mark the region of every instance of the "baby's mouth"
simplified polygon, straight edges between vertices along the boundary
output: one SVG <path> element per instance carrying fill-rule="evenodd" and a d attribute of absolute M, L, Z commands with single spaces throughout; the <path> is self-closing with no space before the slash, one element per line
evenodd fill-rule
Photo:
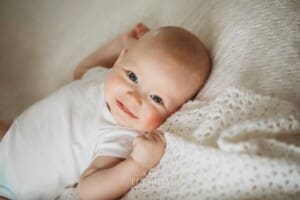
<path fill-rule="evenodd" d="M 122 102 L 117 99 L 116 98 L 116 103 L 120 110 L 121 110 L 130 117 L 136 119 L 139 118 L 133 114 Z"/>

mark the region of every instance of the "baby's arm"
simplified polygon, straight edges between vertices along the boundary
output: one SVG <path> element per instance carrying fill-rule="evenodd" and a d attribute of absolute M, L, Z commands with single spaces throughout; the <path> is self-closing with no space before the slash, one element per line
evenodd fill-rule
<path fill-rule="evenodd" d="M 117 59 L 120 53 L 124 48 L 128 48 L 140 37 L 146 32 L 149 30 L 147 27 L 140 23 L 138 23 L 132 30 L 120 36 L 101 47 L 87 57 L 75 68 L 73 76 L 74 80 L 81 79 L 81 78 L 86 71 L 91 68 L 98 66 L 102 66 L 106 68 L 108 68 L 112 67 L 114 63 Z"/>
<path fill-rule="evenodd" d="M 164 152 L 165 146 L 165 140 L 163 135 L 159 132 L 155 132 L 140 136 L 134 139 L 133 144 L 133 150 L 129 159 L 123 160 L 119 158 L 105 157 L 98 157 L 86 171 L 84 172 L 79 181 L 78 188 L 80 199 L 90 199 L 88 200 L 97 199 L 115 199 L 121 196 L 126 192 L 148 173 L 148 169 L 152 168 L 158 164 Z"/>
<path fill-rule="evenodd" d="M 82 175 L 78 185 L 78 190 L 80 199 L 84 200 L 88 200 L 115 199 L 119 197 L 126 192 L 134 185 L 135 177 L 137 177 L 140 179 L 145 176 L 148 170 L 141 167 L 131 159 L 127 159 L 122 161 L 121 162 L 117 160 L 119 158 L 107 157 L 99 157 L 91 164 L 92 170 L 91 168 L 87 171 L 88 173 Z M 99 165 L 105 159 L 109 166 L 114 165 L 114 166 L 106 168 L 96 168 L 95 165 Z M 120 162 L 117 165 L 116 162 Z"/>
<path fill-rule="evenodd" d="M 0 120 L 0 142 L 4 136 L 5 135 L 7 131 L 10 127 L 12 123 L 12 121 L 8 122 L 6 122 L 2 120 Z"/>

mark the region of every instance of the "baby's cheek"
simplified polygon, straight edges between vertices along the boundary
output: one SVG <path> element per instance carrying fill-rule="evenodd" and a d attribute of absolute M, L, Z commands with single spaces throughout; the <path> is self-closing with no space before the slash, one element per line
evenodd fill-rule
<path fill-rule="evenodd" d="M 152 115 L 148 116 L 148 117 L 145 124 L 146 127 L 145 127 L 148 131 L 152 131 L 156 129 L 163 123 L 164 119 L 165 118 L 160 115 Z"/>

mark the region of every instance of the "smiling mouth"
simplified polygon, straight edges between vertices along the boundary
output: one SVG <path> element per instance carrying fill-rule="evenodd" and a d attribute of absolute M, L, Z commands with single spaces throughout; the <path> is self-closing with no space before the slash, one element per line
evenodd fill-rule
<path fill-rule="evenodd" d="M 133 114 L 128 108 L 117 99 L 116 98 L 116 103 L 119 108 L 126 114 L 130 117 L 135 119 L 139 118 Z"/>

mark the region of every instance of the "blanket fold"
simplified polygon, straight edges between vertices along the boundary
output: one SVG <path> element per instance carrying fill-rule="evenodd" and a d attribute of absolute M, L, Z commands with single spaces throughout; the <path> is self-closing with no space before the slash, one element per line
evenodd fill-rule
<path fill-rule="evenodd" d="M 227 89 L 218 97 L 210 103 L 198 101 L 191 102 L 186 104 L 163 124 L 160 128 L 165 134 L 167 141 L 167 146 L 165 154 L 159 165 L 150 172 L 148 176 L 132 189 L 123 199 L 175 199 L 297 199 L 300 194 L 300 147 L 299 143 L 300 129 L 300 113 L 296 106 L 288 102 L 272 97 L 259 95 L 245 89 L 232 87 Z"/>

